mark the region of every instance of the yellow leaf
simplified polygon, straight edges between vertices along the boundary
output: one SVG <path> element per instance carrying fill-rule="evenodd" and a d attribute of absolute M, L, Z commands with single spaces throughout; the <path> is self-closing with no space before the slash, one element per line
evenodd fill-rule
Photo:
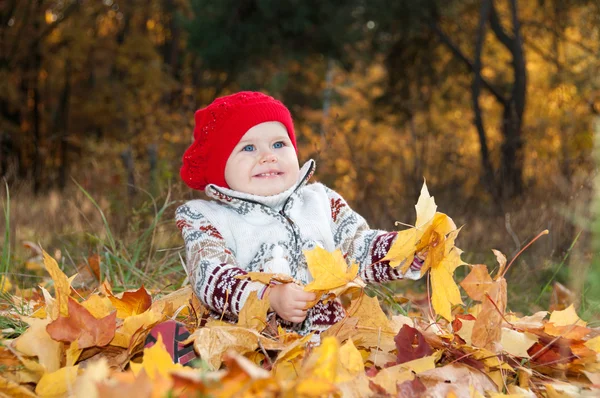
<path fill-rule="evenodd" d="M 0 376 L 0 396 L 7 397 L 19 398 L 23 398 L 36 397 L 36 395 L 24 386 L 22 386 L 17 383 Z"/>
<path fill-rule="evenodd" d="M 455 269 L 464 263 L 460 258 L 461 250 L 455 247 L 435 268 L 431 269 L 432 304 L 435 312 L 449 321 L 452 321 L 451 308 L 452 305 L 463 304 L 458 287 L 455 282 L 453 276 Z"/>
<path fill-rule="evenodd" d="M 35 317 L 40 319 L 44 318 L 48 316 L 53 320 L 57 319 L 60 315 L 60 310 L 55 298 L 54 299 L 51 295 L 44 287 L 40 286 L 45 302 L 45 306 L 44 311 L 40 311 L 36 312 Z"/>
<path fill-rule="evenodd" d="M 322 343 L 311 351 L 309 358 L 300 372 L 303 378 L 308 377 L 327 381 L 331 383 L 336 382 L 339 357 L 340 345 L 335 337 L 328 337 L 323 339 Z"/>
<path fill-rule="evenodd" d="M 434 198 L 429 193 L 425 182 L 424 181 L 419 198 L 415 207 L 417 216 L 415 225 L 418 229 L 423 227 L 427 222 L 431 221 L 436 213 L 437 207 Z"/>
<path fill-rule="evenodd" d="M 560 311 L 553 311 L 550 316 L 549 323 L 554 323 L 555 326 L 570 326 L 575 325 L 584 327 L 588 324 L 579 318 L 574 308 L 573 303 L 569 307 L 564 310 Z"/>
<path fill-rule="evenodd" d="M 462 325 L 460 329 L 456 334 L 459 336 L 464 340 L 467 345 L 472 345 L 472 336 L 473 328 L 475 324 L 475 320 L 465 319 L 460 319 L 460 321 Z"/>
<path fill-rule="evenodd" d="M 165 316 L 170 317 L 180 308 L 184 306 L 188 306 L 190 302 L 193 298 L 192 293 L 192 287 L 188 285 L 157 300 L 153 301 L 150 310 L 160 314 L 164 314 Z M 186 310 L 184 310 L 179 314 L 184 315 Z"/>
<path fill-rule="evenodd" d="M 416 228 L 410 228 L 410 229 L 399 231 L 395 240 L 385 256 L 381 261 L 389 261 L 391 267 L 396 267 L 403 264 L 408 267 L 413 261 L 416 248 L 415 247 L 420 235 Z M 404 267 L 401 271 L 405 272 Z"/>
<path fill-rule="evenodd" d="M 504 351 L 513 356 L 517 357 L 526 358 L 530 357 L 527 351 L 532 346 L 539 340 L 535 336 L 529 333 L 521 332 L 506 328 L 502 328 L 502 331 L 500 343 L 502 346 Z"/>
<path fill-rule="evenodd" d="M 12 286 L 12 284 L 8 278 L 4 275 L 0 276 L 0 291 L 1 293 L 5 293 L 11 290 Z"/>
<path fill-rule="evenodd" d="M 386 353 L 397 348 L 393 339 L 396 333 L 391 322 L 387 317 L 381 308 L 378 299 L 362 295 L 352 303 L 348 311 L 348 315 L 353 318 L 357 318 L 356 332 L 351 336 L 358 346 L 370 348 L 377 347 Z"/>
<path fill-rule="evenodd" d="M 68 298 L 70 294 L 71 287 L 70 286 L 69 280 L 59 267 L 56 261 L 44 251 L 43 254 L 45 268 L 50 275 L 54 283 L 56 299 L 58 303 L 61 315 L 66 316 L 68 315 Z"/>
<path fill-rule="evenodd" d="M 418 374 L 435 368 L 435 363 L 440 359 L 442 352 L 437 350 L 434 354 L 397 365 L 407 369 L 416 374 Z"/>
<path fill-rule="evenodd" d="M 588 348 L 596 352 L 596 353 L 600 353 L 600 336 L 597 336 L 585 342 L 584 345 Z"/>
<path fill-rule="evenodd" d="M 107 361 L 105 358 L 101 358 L 89 364 L 85 369 L 83 374 L 77 378 L 74 384 L 73 393 L 73 397 L 98 398 L 99 396 L 97 384 L 108 379 L 110 375 L 110 369 Z"/>
<path fill-rule="evenodd" d="M 101 297 L 98 295 L 94 294 L 80 304 L 85 308 L 96 318 L 100 319 L 105 317 L 115 310 L 115 309 L 108 297 Z"/>
<path fill-rule="evenodd" d="M 349 267 L 344 258 L 342 253 L 339 249 L 332 253 L 324 249 L 317 246 L 312 250 L 304 252 L 309 270 L 314 280 L 303 288 L 308 292 L 321 291 L 328 291 L 343 286 L 352 281 L 357 277 L 358 271 L 358 264 L 353 264 Z"/>
<path fill-rule="evenodd" d="M 397 385 L 406 381 L 414 380 L 414 375 L 411 371 L 400 365 L 395 365 L 390 367 L 382 369 L 373 379 L 372 377 L 373 382 L 385 389 L 388 393 L 394 395 L 392 396 L 397 396 Z"/>
<path fill-rule="evenodd" d="M 66 351 L 66 366 L 71 366 L 75 365 L 75 364 L 79 358 L 83 350 L 79 349 L 78 342 L 76 339 L 75 341 L 71 343 L 69 347 Z"/>
<path fill-rule="evenodd" d="M 219 369 L 223 360 L 223 357 L 228 350 L 232 350 L 239 354 L 243 355 L 248 352 L 255 351 L 258 347 L 258 341 L 262 336 L 256 331 L 235 326 L 206 326 L 196 330 L 184 343 L 194 340 L 194 346 L 200 357 L 208 363 L 213 370 Z"/>
<path fill-rule="evenodd" d="M 364 371 L 364 365 L 362 357 L 360 353 L 353 343 L 351 338 L 339 349 L 339 356 L 338 367 L 341 366 L 342 370 L 338 369 L 338 376 L 335 382 L 344 382 L 350 380 L 354 376 Z"/>
<path fill-rule="evenodd" d="M 154 381 L 161 377 L 168 378 L 170 372 L 178 370 L 184 370 L 183 366 L 179 363 L 175 364 L 166 349 L 162 339 L 162 335 L 159 333 L 156 343 L 151 348 L 144 348 L 143 358 L 141 364 L 131 362 L 130 365 L 134 375 L 138 375 L 143 368 L 150 380 Z"/>
<path fill-rule="evenodd" d="M 36 387 L 35 392 L 41 397 L 59 397 L 66 396 L 68 392 L 73 389 L 73 385 L 78 374 L 78 366 L 62 367 L 55 372 L 47 373 L 41 378 Z"/>
<path fill-rule="evenodd" d="M 63 344 L 52 339 L 46 330 L 46 326 L 53 320 L 49 319 L 39 319 L 22 317 L 21 319 L 29 325 L 29 327 L 24 334 L 19 337 L 13 342 L 13 346 L 21 353 L 27 356 L 37 356 L 40 365 L 44 366 L 47 372 L 54 372 L 60 368 L 61 360 L 63 353 Z"/>
<path fill-rule="evenodd" d="M 329 396 L 335 392 L 337 388 L 334 384 L 323 379 L 314 380 L 312 379 L 306 379 L 298 382 L 295 387 L 293 392 L 293 396 L 306 397 L 313 397 L 317 398 L 322 397 Z"/>
<path fill-rule="evenodd" d="M 138 315 L 130 316 L 124 319 L 122 325 L 116 329 L 114 339 L 108 344 L 115 346 L 126 348 L 137 345 L 137 340 L 145 337 L 143 332 L 149 329 L 164 319 L 163 315 L 150 310 Z"/>
<path fill-rule="evenodd" d="M 239 314 L 237 326 L 261 331 L 266 327 L 267 313 L 271 303 L 266 299 L 258 299 L 256 291 L 251 292 L 246 301 Z"/>

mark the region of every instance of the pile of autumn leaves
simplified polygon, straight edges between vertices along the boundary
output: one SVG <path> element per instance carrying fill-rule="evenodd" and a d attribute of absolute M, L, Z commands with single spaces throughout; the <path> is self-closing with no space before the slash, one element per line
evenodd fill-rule
<path fill-rule="evenodd" d="M 399 232 L 397 240 L 384 260 L 406 271 L 416 253 L 428 253 L 421 275 L 429 271 L 431 305 L 420 313 L 387 317 L 377 299 L 365 295 L 356 264 L 348 266 L 340 252 L 331 253 L 318 249 L 305 253 L 314 281 L 304 288 L 327 300 L 342 296 L 348 316 L 319 336 L 302 336 L 287 332 L 267 319 L 268 303 L 252 294 L 243 308 L 235 325 L 212 319 L 206 321 L 206 312 L 187 287 L 154 301 L 145 289 L 114 296 L 106 281 L 95 293 L 84 299 L 71 287 L 72 277 L 68 279 L 52 258 L 44 253 L 44 264 L 54 283 L 54 296 L 41 287 L 41 299 L 14 299 L 30 309 L 30 317 L 19 316 L 30 327 L 16 340 L 2 340 L 0 347 L 0 396 L 155 397 L 170 396 L 347 396 L 468 397 L 491 396 L 597 396 L 600 392 L 600 330 L 588 328 L 571 307 L 564 310 L 519 317 L 507 310 L 506 258 L 497 251 L 498 269 L 493 279 L 485 265 L 468 265 L 460 260 L 461 251 L 454 244 L 459 231 L 449 217 L 437 211 L 436 204 L 424 185 L 417 206 L 416 226 Z M 170 318 L 182 320 L 193 332 L 189 339 L 202 360 L 198 369 L 172 363 L 161 339 L 150 348 L 143 349 L 144 338 L 154 325 Z M 470 274 L 459 284 L 474 303 L 466 308 L 452 274 L 459 265 L 471 267 Z M 251 273 L 243 277 L 263 282 L 290 283 L 294 280 L 286 275 Z M 17 316 L 9 310 L 3 316 Z"/>

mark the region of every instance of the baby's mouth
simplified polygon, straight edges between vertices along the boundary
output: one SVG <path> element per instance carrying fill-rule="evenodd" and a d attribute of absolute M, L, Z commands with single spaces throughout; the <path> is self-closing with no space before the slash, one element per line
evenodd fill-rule
<path fill-rule="evenodd" d="M 269 178 L 276 177 L 284 174 L 282 173 L 284 172 L 272 171 L 270 172 L 262 173 L 255 175 L 254 176 L 254 177 L 259 178 Z"/>

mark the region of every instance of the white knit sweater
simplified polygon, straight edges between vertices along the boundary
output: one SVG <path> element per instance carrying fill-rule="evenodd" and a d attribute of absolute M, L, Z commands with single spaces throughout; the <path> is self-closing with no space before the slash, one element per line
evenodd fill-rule
<path fill-rule="evenodd" d="M 330 251 L 340 248 L 348 262 L 357 262 L 360 267 L 360 276 L 368 283 L 379 283 L 402 278 L 418 279 L 420 264 L 416 261 L 405 276 L 390 267 L 387 262 L 376 262 L 384 257 L 396 237 L 396 233 L 370 229 L 364 219 L 350 208 L 339 194 L 319 183 L 307 184 L 315 169 L 315 162 L 310 160 L 302 167 L 299 179 L 295 185 L 286 191 L 273 196 L 263 197 L 244 193 L 212 185 L 206 187 L 205 192 L 214 201 L 192 200 L 179 207 L 176 212 L 176 221 L 185 241 L 187 260 L 186 268 L 195 292 L 199 298 L 215 315 L 234 321 L 251 291 L 262 291 L 265 287 L 262 283 L 236 279 L 235 276 L 251 271 L 284 272 L 304 283 L 310 282 L 311 278 L 303 252 L 318 246 Z M 322 331 L 343 317 L 343 310 L 339 302 L 332 301 L 326 304 L 320 302 L 309 311 L 307 318 L 302 324 L 293 324 L 280 320 L 286 328 L 302 333 Z"/>

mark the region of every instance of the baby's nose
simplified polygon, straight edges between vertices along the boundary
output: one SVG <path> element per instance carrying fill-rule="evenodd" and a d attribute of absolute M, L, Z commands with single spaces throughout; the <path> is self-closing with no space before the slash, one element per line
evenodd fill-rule
<path fill-rule="evenodd" d="M 269 152 L 264 154 L 261 159 L 261 163 L 272 163 L 277 161 L 277 157 L 273 153 Z"/>

